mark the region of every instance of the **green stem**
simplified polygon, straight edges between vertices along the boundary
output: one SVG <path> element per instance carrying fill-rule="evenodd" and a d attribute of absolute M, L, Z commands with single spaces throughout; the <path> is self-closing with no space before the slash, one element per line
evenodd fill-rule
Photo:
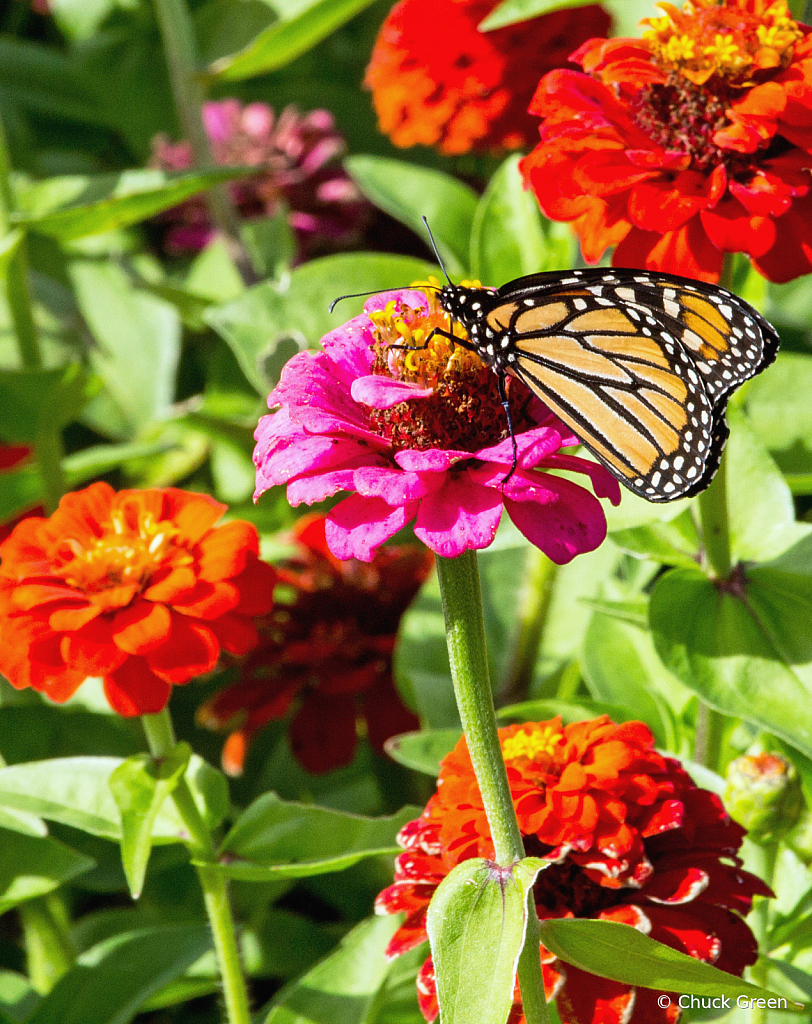
<path fill-rule="evenodd" d="M 510 866 L 525 857 L 525 852 L 514 808 L 499 739 L 489 678 L 480 585 L 475 552 L 468 551 L 455 559 L 436 557 L 444 613 L 451 672 L 460 716 L 494 845 L 496 862 L 503 866 Z M 548 1024 L 549 1018 L 545 1001 L 538 940 L 539 926 L 534 904 L 531 898 L 526 941 L 519 962 L 518 973 L 527 1024 Z"/>
<path fill-rule="evenodd" d="M 202 119 L 202 110 L 205 99 L 205 91 L 198 70 L 198 57 L 194 26 L 185 0 L 153 0 L 170 77 L 177 116 L 193 151 L 196 166 L 200 169 L 209 169 L 215 166 L 209 140 Z M 237 266 L 245 282 L 251 284 L 257 282 L 257 276 L 241 238 L 239 217 L 233 205 L 226 184 L 213 186 L 207 193 L 207 202 L 212 220 L 225 237 Z"/>
<path fill-rule="evenodd" d="M 760 955 L 759 960 L 750 969 L 750 977 L 753 983 L 763 988 L 767 988 L 769 967 L 767 961 L 768 946 L 767 942 L 769 933 L 771 904 L 769 898 L 756 896 L 754 908 L 749 920 L 758 943 Z M 773 885 L 779 845 L 776 843 L 758 848 L 761 854 L 761 865 L 752 865 L 757 873 L 769 886 Z M 753 1006 L 750 1010 L 750 1024 L 767 1024 L 768 1012 L 766 1008 Z"/>
<path fill-rule="evenodd" d="M 726 471 L 727 455 L 723 453 L 718 471 L 709 487 L 699 495 L 698 500 L 704 549 L 707 562 L 716 579 L 725 580 L 730 574 L 732 566 L 727 498 Z"/>
<path fill-rule="evenodd" d="M 693 757 L 694 761 L 716 772 L 720 770 L 721 753 L 725 727 L 725 716 L 709 706 L 700 700 L 697 710 L 696 726 Z"/>
<path fill-rule="evenodd" d="M 512 703 L 526 698 L 530 688 L 553 592 L 557 567 L 544 553 L 535 547 L 530 547 L 525 571 L 525 578 L 520 603 L 518 630 L 511 661 L 500 696 L 500 701 Z"/>
<path fill-rule="evenodd" d="M 68 921 L 64 905 L 57 892 L 25 902 L 19 908 L 26 954 L 28 974 L 34 989 L 42 995 L 47 994 L 72 965 L 75 959 L 75 951 L 68 937 Z"/>
<path fill-rule="evenodd" d="M 188 832 L 187 846 L 197 862 L 196 869 L 203 893 L 222 979 L 228 1024 L 251 1024 L 248 995 L 241 964 L 233 917 L 225 878 L 219 870 L 214 843 L 185 779 L 181 778 L 172 795 L 175 805 Z M 168 708 L 156 715 L 143 715 L 142 719 L 150 751 L 155 758 L 166 757 L 174 748 L 176 742 Z"/>

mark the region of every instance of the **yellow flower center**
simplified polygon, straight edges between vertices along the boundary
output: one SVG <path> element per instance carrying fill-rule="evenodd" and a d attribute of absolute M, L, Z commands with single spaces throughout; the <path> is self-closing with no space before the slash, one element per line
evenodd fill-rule
<path fill-rule="evenodd" d="M 688 0 L 680 10 L 665 1 L 657 4 L 665 13 L 663 17 L 646 19 L 642 23 L 650 26 L 642 38 L 648 42 L 659 65 L 666 71 L 674 70 L 697 85 L 701 85 L 716 74 L 739 86 L 751 85 L 754 72 L 786 67 L 792 59 L 795 43 L 803 34 L 789 12 L 786 0 Z"/>
<path fill-rule="evenodd" d="M 557 749 L 564 741 L 563 733 L 554 726 L 548 724 L 543 726 L 540 725 L 530 731 L 522 730 L 507 738 L 501 744 L 503 755 L 506 761 L 511 761 L 520 758 L 526 758 L 531 761 L 536 761 L 546 757 L 552 757 L 557 753 Z"/>
<path fill-rule="evenodd" d="M 389 302 L 383 310 L 368 314 L 376 329 L 378 348 L 386 352 L 386 368 L 392 377 L 434 389 L 445 376 L 470 369 L 477 370 L 483 365 L 476 355 L 440 334 L 431 335 L 433 330 L 440 329 L 462 340 L 467 340 L 467 333 L 460 324 L 452 320 L 440 304 L 438 289 L 440 285 L 436 277 L 430 277 L 428 281 L 412 283 L 411 287 L 425 290 L 428 306 L 427 311 L 403 306 L 398 310 L 395 301 Z M 464 286 L 482 287 L 480 282 L 464 282 Z"/>
<path fill-rule="evenodd" d="M 170 521 L 157 521 L 136 497 L 124 502 L 112 512 L 110 520 L 101 536 L 88 547 L 70 536 L 63 540 L 63 551 L 67 558 L 60 575 L 71 585 L 88 593 L 100 591 L 123 585 L 141 586 L 171 556 L 174 565 L 190 564 L 192 556 L 184 551 L 178 540 L 180 530 Z"/>

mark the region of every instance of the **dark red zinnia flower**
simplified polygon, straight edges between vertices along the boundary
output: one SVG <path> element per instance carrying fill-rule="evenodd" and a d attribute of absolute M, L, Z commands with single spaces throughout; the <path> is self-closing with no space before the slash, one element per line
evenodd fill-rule
<path fill-rule="evenodd" d="M 559 720 L 510 726 L 499 731 L 515 808 L 527 855 L 548 858 L 552 863 L 535 882 L 534 896 L 539 918 L 595 918 L 628 924 L 680 951 L 738 975 L 757 957 L 756 941 L 743 919 L 755 894 L 772 895 L 766 884 L 743 870 L 737 853 L 746 832 L 727 815 L 717 795 L 697 787 L 678 763 L 655 752 L 651 732 L 641 723 L 614 724 L 604 715 L 595 720 L 563 726 Z M 398 839 L 405 852 L 396 858 L 395 883 L 379 895 L 376 908 L 382 914 L 405 912 L 407 917 L 390 942 L 388 956 L 396 957 L 426 940 L 426 911 L 435 888 L 458 863 L 473 857 L 492 858 L 494 852 L 487 821 L 465 741 L 444 759 L 437 789 L 420 818 L 404 827 Z M 680 1013 L 675 1000 L 666 1009 L 657 1005 L 658 992 L 609 981 L 559 961 L 542 946 L 540 950 L 547 999 L 556 1001 L 562 1024 L 674 1024 Z M 417 976 L 418 1001 L 426 1020 L 433 1021 L 439 1012 L 431 957 Z M 518 987 L 510 1024 L 524 1023 Z"/>
<path fill-rule="evenodd" d="M 240 774 L 251 738 L 269 722 L 284 719 L 296 705 L 288 736 L 295 756 L 310 773 L 321 773 L 349 763 L 354 755 L 359 724 L 379 752 L 389 737 L 418 727 L 418 720 L 402 703 L 392 678 L 392 657 L 400 619 L 433 566 L 432 553 L 418 546 L 385 546 L 369 564 L 353 559 L 339 561 L 330 552 L 325 539 L 325 517 L 317 515 L 301 518 L 293 533 L 299 551 L 278 568 L 280 583 L 293 591 L 288 603 L 278 600 L 270 614 L 257 622 L 262 640 L 241 667 L 240 680 L 220 691 L 202 706 L 197 717 L 206 727 L 232 729 L 223 751 L 223 767 L 229 774 Z"/>
<path fill-rule="evenodd" d="M 680 10 L 664 2 L 665 17 L 650 19 L 643 39 L 590 39 L 573 56 L 587 72 L 553 71 L 541 81 L 530 110 L 543 118 L 540 145 L 522 162 L 525 177 L 548 217 L 573 222 L 586 260 L 596 262 L 608 247 L 615 245 L 613 264 L 673 272 L 713 282 L 719 279 L 725 252 L 745 252 L 765 277 L 783 283 L 812 269 L 812 30 L 794 21 L 784 0 L 691 0 Z"/>
<path fill-rule="evenodd" d="M 102 677 L 106 696 L 113 710 L 124 716 L 158 713 L 165 705 L 173 687 L 214 669 L 222 650 L 245 655 L 258 639 L 252 620 L 270 610 L 275 575 L 271 567 L 259 560 L 257 531 L 252 524 L 236 520 L 216 527 L 226 508 L 209 497 L 172 488 L 114 491 L 107 483 L 95 483 L 82 491 L 66 494 L 51 518 L 26 517 L 0 546 L 0 671 L 17 689 L 32 687 L 60 703 L 68 699 L 88 676 Z"/>
<path fill-rule="evenodd" d="M 428 145 L 446 154 L 508 150 L 530 147 L 535 139 L 535 123 L 526 111 L 540 76 L 553 68 L 563 66 L 574 48 L 590 37 L 607 33 L 611 17 L 598 5 L 589 5 L 573 10 L 563 10 L 489 32 L 480 32 L 476 26 L 497 6 L 498 0 L 401 0 L 392 8 L 379 33 L 364 82 L 372 91 L 380 128 L 397 146 Z"/>

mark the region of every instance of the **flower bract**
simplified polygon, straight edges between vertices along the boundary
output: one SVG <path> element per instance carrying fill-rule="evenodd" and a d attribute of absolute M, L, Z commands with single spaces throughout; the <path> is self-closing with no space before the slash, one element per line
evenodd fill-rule
<path fill-rule="evenodd" d="M 540 873 L 532 891 L 539 918 L 593 918 L 627 924 L 669 946 L 738 976 L 757 956 L 756 940 L 741 917 L 749 911 L 754 894 L 771 895 L 768 886 L 742 869 L 738 851 L 745 833 L 726 813 L 717 795 L 697 787 L 677 761 L 656 753 L 650 731 L 639 721 L 616 725 L 606 717 L 563 726 L 559 720 L 510 726 L 499 732 L 514 804 L 527 855 L 548 859 L 551 865 Z M 388 945 L 388 956 L 395 957 L 426 941 L 426 911 L 434 890 L 454 867 L 470 857 L 493 858 L 494 850 L 465 739 L 442 762 L 437 791 L 420 818 L 403 827 L 398 840 L 405 851 L 396 858 L 395 882 L 380 894 L 375 908 L 382 914 L 405 912 L 406 918 Z M 540 952 L 547 999 L 555 1000 L 562 1024 L 673 1024 L 681 1014 L 675 999 L 663 1008 L 656 991 L 613 982 L 562 962 L 542 946 Z M 426 1020 L 433 1021 L 439 1012 L 431 957 L 417 975 L 418 1000 Z M 517 987 L 511 1024 L 524 1021 Z"/>
<path fill-rule="evenodd" d="M 25 518 L 0 547 L 0 633 L 0 670 L 16 688 L 34 687 L 59 703 L 68 699 L 88 676 L 101 677 L 110 707 L 123 716 L 158 713 L 165 705 L 174 686 L 214 669 L 222 650 L 244 655 L 258 640 L 252 619 L 270 610 L 275 573 L 258 558 L 258 537 L 253 525 L 237 520 L 215 527 L 226 508 L 207 496 L 174 489 L 127 490 L 116 493 L 107 483 L 96 483 L 81 491 L 66 495 L 51 518 Z"/>
<path fill-rule="evenodd" d="M 509 380 L 509 399 L 516 436 L 517 466 L 511 476 L 513 448 L 494 373 L 465 348 L 431 332 L 438 327 L 451 333 L 452 324 L 438 302 L 436 284 L 425 288 L 388 293 L 367 300 L 365 312 L 323 338 L 323 352 L 301 352 L 289 361 L 267 402 L 280 410 L 261 419 L 256 432 L 257 497 L 271 486 L 285 484 L 291 504 L 320 502 L 342 491 L 353 492 L 330 511 L 326 525 L 327 544 L 335 556 L 370 561 L 382 543 L 413 521 L 415 535 L 437 554 L 450 557 L 491 544 L 504 507 L 519 530 L 558 563 L 568 562 L 578 553 L 595 549 L 604 539 L 607 521 L 595 495 L 568 479 L 542 470 L 568 470 L 589 476 L 597 495 L 620 501 L 618 483 L 599 465 L 559 450 L 578 441 L 519 381 Z M 456 337 L 463 338 L 461 325 L 453 324 Z"/>
<path fill-rule="evenodd" d="M 663 17 L 650 19 L 643 39 L 592 39 L 572 55 L 585 71 L 556 70 L 542 79 L 530 109 L 542 117 L 541 141 L 523 163 L 524 176 L 548 217 L 573 222 L 586 260 L 596 262 L 608 247 L 615 246 L 613 264 L 671 272 L 713 282 L 719 279 L 725 252 L 746 252 L 760 273 L 781 283 L 812 271 L 812 30 L 794 21 L 784 0 L 691 0 L 680 9 L 662 2 Z"/>

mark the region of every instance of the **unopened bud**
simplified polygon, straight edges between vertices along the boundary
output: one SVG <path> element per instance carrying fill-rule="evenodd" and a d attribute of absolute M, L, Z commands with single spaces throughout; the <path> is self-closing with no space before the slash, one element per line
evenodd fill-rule
<path fill-rule="evenodd" d="M 798 821 L 802 806 L 801 788 L 794 765 L 779 754 L 760 753 L 742 756 L 730 763 L 727 772 L 727 785 L 724 798 L 725 805 L 732 818 L 748 830 L 748 837 L 763 846 L 778 842 Z"/>

